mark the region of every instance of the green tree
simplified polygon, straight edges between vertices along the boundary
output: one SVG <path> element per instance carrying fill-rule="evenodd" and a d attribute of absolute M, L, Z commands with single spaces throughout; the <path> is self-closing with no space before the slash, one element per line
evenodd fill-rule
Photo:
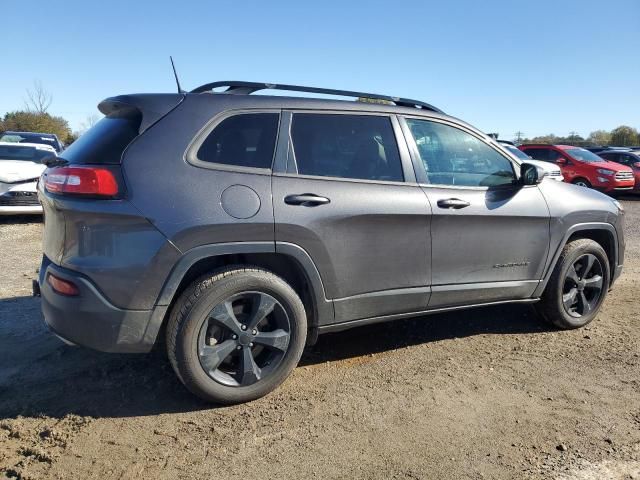
<path fill-rule="evenodd" d="M 605 130 L 597 130 L 590 133 L 587 139 L 589 142 L 595 145 L 606 145 L 610 144 L 611 140 L 611 133 Z"/>
<path fill-rule="evenodd" d="M 0 122 L 0 131 L 12 130 L 19 131 L 25 131 L 56 134 L 61 141 L 66 142 L 68 138 L 72 133 L 68 123 L 64 118 L 46 113 L 31 111 L 13 111 L 5 114 L 4 118 Z"/>
<path fill-rule="evenodd" d="M 558 140 L 561 138 L 559 137 L 554 134 L 549 134 L 547 135 L 535 137 L 529 140 L 530 139 L 526 139 L 522 142 L 525 143 L 530 143 L 551 144 L 555 144 L 560 142 Z"/>
<path fill-rule="evenodd" d="M 580 145 L 584 143 L 585 139 L 578 134 L 577 132 L 573 131 L 571 131 L 568 136 L 563 143 L 566 143 L 570 145 Z"/>
<path fill-rule="evenodd" d="M 637 145 L 640 141 L 638 131 L 634 128 L 627 126 L 623 125 L 616 128 L 611 132 L 611 145 L 622 146 Z"/>

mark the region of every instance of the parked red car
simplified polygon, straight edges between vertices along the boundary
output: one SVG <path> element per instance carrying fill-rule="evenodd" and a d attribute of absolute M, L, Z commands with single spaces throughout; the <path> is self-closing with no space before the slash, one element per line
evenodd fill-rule
<path fill-rule="evenodd" d="M 633 190 L 635 183 L 634 173 L 629 167 L 606 160 L 587 150 L 579 147 L 563 145 L 531 144 L 524 144 L 518 148 L 534 159 L 555 163 L 560 166 L 565 182 L 596 189 L 607 193 L 617 191 Z"/>
<path fill-rule="evenodd" d="M 635 192 L 640 192 L 640 150 L 630 151 L 608 150 L 596 153 L 597 155 L 608 161 L 615 162 L 632 168 L 635 176 Z"/>

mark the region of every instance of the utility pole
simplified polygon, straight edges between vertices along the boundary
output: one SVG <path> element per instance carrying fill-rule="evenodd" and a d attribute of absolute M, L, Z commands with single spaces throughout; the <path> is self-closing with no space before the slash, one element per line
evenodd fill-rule
<path fill-rule="evenodd" d="M 520 143 L 524 136 L 524 132 L 518 131 L 514 133 L 514 139 L 516 143 Z"/>
<path fill-rule="evenodd" d="M 569 133 L 569 137 L 571 144 L 575 144 L 576 142 L 575 140 L 578 134 L 576 131 L 572 131 L 570 132 Z"/>

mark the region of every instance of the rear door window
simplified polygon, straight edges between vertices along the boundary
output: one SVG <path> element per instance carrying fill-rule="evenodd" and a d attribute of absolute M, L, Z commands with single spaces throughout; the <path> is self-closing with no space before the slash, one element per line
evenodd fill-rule
<path fill-rule="evenodd" d="M 294 113 L 291 134 L 297 167 L 299 174 L 306 175 L 355 179 L 404 182 L 398 147 L 390 118 L 386 116 L 300 113 Z"/>
<path fill-rule="evenodd" d="M 200 146 L 196 155 L 198 160 L 202 162 L 232 166 L 270 169 L 272 164 L 278 128 L 279 118 L 279 113 L 257 113 L 253 114 L 239 114 L 225 119 L 213 129 Z"/>
<path fill-rule="evenodd" d="M 530 156 L 531 158 L 536 160 L 552 162 L 549 158 L 550 149 L 544 148 L 528 148 L 524 150 L 526 154 Z"/>

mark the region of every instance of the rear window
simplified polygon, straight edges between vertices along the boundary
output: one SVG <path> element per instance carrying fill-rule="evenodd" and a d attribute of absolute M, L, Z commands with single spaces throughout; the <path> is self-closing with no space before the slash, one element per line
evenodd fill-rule
<path fill-rule="evenodd" d="M 207 137 L 201 145 L 197 153 L 197 159 L 203 162 L 233 166 L 269 169 L 272 164 L 279 120 L 279 113 L 257 113 L 255 114 L 239 114 L 223 120 Z"/>
<path fill-rule="evenodd" d="M 0 161 L 4 160 L 23 161 L 28 161 L 40 164 L 43 159 L 51 156 L 55 156 L 55 152 L 28 146 L 21 146 L 18 145 L 14 146 L 0 146 Z"/>
<path fill-rule="evenodd" d="M 125 116 L 111 115 L 103 118 L 59 155 L 72 164 L 118 164 L 121 160 L 122 153 L 132 140 L 137 137 L 141 119 L 139 115 L 129 113 Z"/>
<path fill-rule="evenodd" d="M 40 134 L 18 133 L 12 133 L 8 132 L 0 135 L 0 141 L 4 142 L 27 143 L 34 143 L 46 145 L 53 147 L 54 149 L 58 149 L 58 145 L 55 138 L 53 136 Z"/>

